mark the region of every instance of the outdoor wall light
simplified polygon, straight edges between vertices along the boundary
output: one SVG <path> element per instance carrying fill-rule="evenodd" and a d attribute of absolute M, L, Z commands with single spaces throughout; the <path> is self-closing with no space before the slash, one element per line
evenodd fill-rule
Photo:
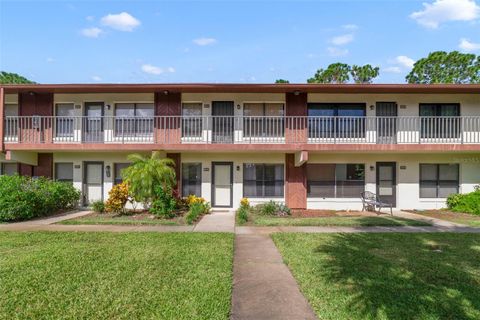
<path fill-rule="evenodd" d="M 375 171 L 375 167 L 374 166 L 370 166 L 370 170 L 373 171 Z"/>
<path fill-rule="evenodd" d="M 30 91 L 27 93 L 31 96 L 35 95 L 35 92 L 31 91 Z"/>
<path fill-rule="evenodd" d="M 169 93 L 168 89 L 167 91 L 166 89 L 164 92 L 163 90 L 164 95 L 168 95 Z"/>
<path fill-rule="evenodd" d="M 238 171 L 240 171 L 240 166 L 238 164 L 236 167 L 237 172 Z"/>
<path fill-rule="evenodd" d="M 370 110 L 374 110 L 375 106 L 374 105 L 370 105 Z"/>
<path fill-rule="evenodd" d="M 105 171 L 106 177 L 110 177 L 111 173 L 111 168 L 108 164 L 105 168 Z"/>
<path fill-rule="evenodd" d="M 241 108 L 240 104 L 238 104 L 237 107 L 238 110 L 242 109 Z"/>
<path fill-rule="evenodd" d="M 107 110 L 110 110 L 111 109 L 111 105 L 109 104 L 106 105 Z"/>
<path fill-rule="evenodd" d="M 300 95 L 300 91 L 297 90 L 293 92 L 295 96 L 296 96 Z"/>

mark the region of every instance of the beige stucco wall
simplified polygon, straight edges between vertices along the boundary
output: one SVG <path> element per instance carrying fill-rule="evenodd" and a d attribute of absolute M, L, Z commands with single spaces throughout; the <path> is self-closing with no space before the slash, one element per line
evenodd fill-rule
<path fill-rule="evenodd" d="M 475 185 L 480 184 L 480 154 L 467 153 L 419 154 L 383 154 L 349 153 L 343 154 L 321 153 L 310 153 L 308 163 L 365 163 L 366 185 L 366 190 L 376 192 L 376 177 L 375 170 L 370 170 L 371 165 L 374 169 L 377 162 L 386 162 L 391 161 L 397 163 L 397 208 L 406 209 L 424 209 L 445 207 L 445 199 L 427 199 L 419 197 L 419 163 L 460 163 L 460 192 L 465 193 L 473 191 Z M 279 163 L 284 164 L 286 156 L 282 153 L 191 153 L 182 153 L 182 163 L 200 162 L 202 166 L 202 196 L 211 202 L 212 161 L 233 162 L 233 204 L 235 209 L 243 195 L 243 163 Z M 83 161 L 103 161 L 105 166 L 109 165 L 111 169 L 111 177 L 106 177 L 104 171 L 104 198 L 108 199 L 108 192 L 113 184 L 114 175 L 113 168 L 114 163 L 122 163 L 127 162 L 127 152 L 117 153 L 95 153 L 91 152 L 75 153 L 61 152 L 63 153 L 54 153 L 54 162 L 72 162 L 81 168 L 74 168 L 74 185 L 80 190 L 82 189 Z M 307 198 L 307 208 L 332 209 L 361 209 L 361 203 L 359 199 Z M 269 198 L 251 198 L 250 201 L 254 204 L 270 200 Z M 284 202 L 284 198 L 272 198 L 276 201 Z M 400 170 L 401 166 L 406 168 Z M 208 171 L 203 170 L 208 167 Z"/>

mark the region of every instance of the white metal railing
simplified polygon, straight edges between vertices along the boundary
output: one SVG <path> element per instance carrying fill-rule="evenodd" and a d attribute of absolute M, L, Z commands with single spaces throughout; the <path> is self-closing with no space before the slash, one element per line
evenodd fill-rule
<path fill-rule="evenodd" d="M 166 116 L 144 117 L 114 117 L 108 116 L 100 117 L 8 116 L 4 120 L 4 142 L 9 143 L 152 143 L 167 144 L 190 143 L 220 143 L 225 144 L 238 143 L 324 143 L 340 144 L 345 143 L 368 144 L 480 144 L 480 116 L 451 117 L 297 117 L 277 116 L 273 117 L 243 116 Z"/>

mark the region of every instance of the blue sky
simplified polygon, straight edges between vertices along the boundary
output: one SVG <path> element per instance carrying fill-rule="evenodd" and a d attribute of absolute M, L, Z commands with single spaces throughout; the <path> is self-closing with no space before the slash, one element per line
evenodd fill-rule
<path fill-rule="evenodd" d="M 402 83 L 413 62 L 435 50 L 457 50 L 480 54 L 480 0 L 372 1 L 134 1 L 0 1 L 0 69 L 21 74 L 40 83 L 97 83 L 230 82 L 270 83 L 281 77 L 292 82 L 304 83 L 317 69 L 338 61 L 353 64 L 373 64 L 382 68 L 377 83 Z"/>

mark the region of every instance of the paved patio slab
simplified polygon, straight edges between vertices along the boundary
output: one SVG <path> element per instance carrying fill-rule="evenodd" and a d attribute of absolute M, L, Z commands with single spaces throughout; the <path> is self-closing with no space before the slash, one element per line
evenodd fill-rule
<path fill-rule="evenodd" d="M 316 319 L 316 316 L 305 298 L 301 293 L 295 280 L 287 267 L 284 263 L 280 254 L 270 237 L 263 235 L 237 235 L 235 238 L 234 271 L 231 319 L 256 319 L 285 319 L 293 320 Z"/>

